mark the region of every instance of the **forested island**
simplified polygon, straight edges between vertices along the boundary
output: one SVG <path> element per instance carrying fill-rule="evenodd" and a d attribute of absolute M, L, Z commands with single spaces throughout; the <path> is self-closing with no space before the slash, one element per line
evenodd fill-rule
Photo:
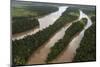
<path fill-rule="evenodd" d="M 78 33 L 83 29 L 85 24 L 84 23 L 81 19 L 80 21 L 74 22 L 65 32 L 65 34 L 63 38 L 61 39 L 56 43 L 55 44 L 51 49 L 51 51 L 48 55 L 46 62 L 52 61 L 54 59 L 64 50 L 64 47 L 65 49 L 73 38 L 74 37 L 78 34 L 76 33 Z"/>

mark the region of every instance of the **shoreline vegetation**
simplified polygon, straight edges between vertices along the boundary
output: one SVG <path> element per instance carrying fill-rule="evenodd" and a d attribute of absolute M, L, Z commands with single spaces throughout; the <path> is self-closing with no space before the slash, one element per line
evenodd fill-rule
<path fill-rule="evenodd" d="M 12 33 L 13 35 L 16 34 L 27 31 L 34 28 L 35 29 L 37 27 L 39 27 L 39 23 L 38 20 L 30 17 L 13 17 L 12 20 L 13 21 L 12 24 Z"/>
<path fill-rule="evenodd" d="M 56 32 L 66 24 L 71 22 L 77 19 L 78 19 L 79 15 L 79 10 L 74 8 L 67 8 L 67 9 L 57 21 L 52 25 L 51 25 L 45 29 L 43 29 L 43 30 L 38 32 L 34 35 L 30 35 L 26 37 L 23 39 L 12 41 L 13 46 L 14 45 L 12 49 L 13 53 L 12 51 L 13 55 L 13 64 L 17 65 L 20 64 L 24 64 L 28 61 L 27 60 L 32 53 L 39 47 L 43 45 L 42 44 L 46 42 L 48 40 L 49 40 L 50 37 L 56 33 L 54 32 Z M 47 33 L 48 31 L 48 35 Z"/>
<path fill-rule="evenodd" d="M 82 40 L 80 44 L 80 46 L 77 50 L 76 55 L 73 60 L 73 62 L 78 62 L 91 61 L 96 61 L 96 38 L 95 40 L 96 36 L 96 22 L 95 24 L 96 20 L 96 17 L 94 16 L 92 16 L 91 19 L 93 23 L 91 27 L 87 29 Z"/>
<path fill-rule="evenodd" d="M 64 48 L 68 47 L 67 46 L 76 34 L 80 32 L 84 27 L 85 23 L 82 21 L 87 19 L 85 19 L 85 18 L 81 20 L 73 23 L 72 24 L 65 32 L 65 33 L 64 37 L 57 42 L 55 44 L 52 48 L 51 46 L 51 51 L 48 55 L 46 62 L 48 63 L 53 60 L 62 52 L 63 52 Z M 84 21 L 86 22 L 88 21 Z"/>

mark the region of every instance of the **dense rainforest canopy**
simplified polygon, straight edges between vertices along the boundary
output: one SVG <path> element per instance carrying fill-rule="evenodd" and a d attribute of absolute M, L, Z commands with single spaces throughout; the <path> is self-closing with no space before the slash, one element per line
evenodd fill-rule
<path fill-rule="evenodd" d="M 78 33 L 83 29 L 85 24 L 84 23 L 81 19 L 80 21 L 74 22 L 65 32 L 65 34 L 63 38 L 61 39 L 56 43 L 55 44 L 52 48 L 51 46 L 51 51 L 48 55 L 46 62 L 52 61 L 54 59 L 62 52 L 63 52 L 63 51 L 68 45 L 73 38 L 74 37 L 75 37 L 77 33 Z"/>
<path fill-rule="evenodd" d="M 94 16 L 90 18 L 93 18 L 91 19 L 93 23 L 91 27 L 87 29 L 82 40 L 80 44 L 80 46 L 77 50 L 76 56 L 75 57 L 73 61 L 74 62 L 78 62 L 91 61 L 95 61 L 96 59 L 96 26 L 95 21 L 96 23 L 95 18 Z"/>
<path fill-rule="evenodd" d="M 19 33 L 30 30 L 31 29 L 35 29 L 33 28 L 39 27 L 39 23 L 37 19 L 29 17 L 13 17 L 12 20 L 12 34 L 16 34 Z"/>

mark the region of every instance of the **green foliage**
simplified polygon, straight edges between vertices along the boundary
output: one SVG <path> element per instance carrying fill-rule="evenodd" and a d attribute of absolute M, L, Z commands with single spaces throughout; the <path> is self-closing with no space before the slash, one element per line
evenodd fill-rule
<path fill-rule="evenodd" d="M 19 6 L 21 7 L 16 6 L 12 8 L 12 15 L 15 16 L 27 16 L 40 17 L 48 14 L 54 12 L 58 10 L 58 8 L 54 6 Z"/>
<path fill-rule="evenodd" d="M 80 44 L 80 46 L 77 50 L 76 55 L 73 61 L 75 62 L 79 62 L 90 61 L 95 61 L 96 59 L 96 28 L 95 21 L 92 26 L 88 29 L 86 31 L 82 40 Z"/>
<path fill-rule="evenodd" d="M 12 20 L 12 34 L 20 33 L 26 31 L 37 27 L 38 25 L 39 27 L 39 23 L 37 19 L 28 17 L 13 17 Z"/>
<path fill-rule="evenodd" d="M 78 16 L 79 18 L 80 13 L 79 15 L 79 10 L 73 7 L 71 7 L 67 8 L 67 10 L 61 15 L 63 15 L 62 20 L 65 19 L 67 19 L 63 22 L 71 22 L 72 20 L 76 20 L 77 18 Z"/>
<path fill-rule="evenodd" d="M 80 21 L 73 23 L 66 31 L 64 37 L 57 42 L 55 44 L 51 49 L 51 51 L 48 55 L 46 62 L 52 61 L 54 59 L 64 50 L 64 47 L 65 49 L 74 36 L 84 28 L 84 23 L 81 21 Z"/>

